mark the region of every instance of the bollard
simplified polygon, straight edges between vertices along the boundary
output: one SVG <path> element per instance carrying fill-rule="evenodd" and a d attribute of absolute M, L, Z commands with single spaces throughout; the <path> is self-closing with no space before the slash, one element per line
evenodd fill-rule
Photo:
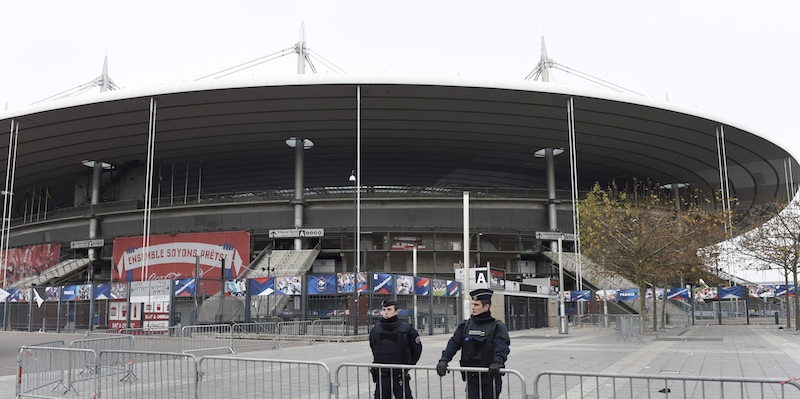
<path fill-rule="evenodd" d="M 774 314 L 775 320 L 775 324 L 778 325 L 779 323 L 779 313 L 777 310 Z"/>

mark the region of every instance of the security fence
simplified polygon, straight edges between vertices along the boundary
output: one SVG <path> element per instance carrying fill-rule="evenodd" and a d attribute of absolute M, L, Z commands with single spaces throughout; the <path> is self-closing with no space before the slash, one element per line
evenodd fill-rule
<path fill-rule="evenodd" d="M 799 381 L 770 378 L 714 377 L 595 373 L 590 372 L 546 371 L 538 374 L 533 381 L 533 399 L 573 398 L 620 399 L 649 398 L 654 397 L 690 399 L 697 398 L 741 398 L 784 399 L 800 397 L 800 385 Z"/>
<path fill-rule="evenodd" d="M 205 399 L 224 398 L 331 398 L 331 373 L 327 366 L 320 362 L 275 360 L 208 356 L 200 359 L 199 398 Z"/>

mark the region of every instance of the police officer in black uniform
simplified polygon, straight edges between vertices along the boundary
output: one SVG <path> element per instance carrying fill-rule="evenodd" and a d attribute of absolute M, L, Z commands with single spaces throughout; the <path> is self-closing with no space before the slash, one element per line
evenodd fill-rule
<path fill-rule="evenodd" d="M 498 399 L 502 386 L 502 380 L 500 374 L 500 369 L 505 367 L 505 362 L 510 351 L 510 340 L 507 328 L 504 323 L 492 317 L 490 312 L 491 302 L 493 291 L 488 289 L 478 289 L 471 292 L 471 317 L 460 324 L 449 341 L 437 365 L 437 375 L 444 376 L 447 372 L 447 365 L 457 351 L 461 349 L 461 357 L 460 366 L 465 367 L 488 367 L 488 372 L 476 372 L 462 373 L 462 377 L 466 377 L 468 399 Z"/>
<path fill-rule="evenodd" d="M 397 302 L 392 299 L 387 299 L 382 302 L 381 314 L 383 319 L 370 331 L 369 340 L 374 359 L 372 363 L 385 364 L 404 364 L 415 365 L 421 356 L 422 346 L 420 338 L 416 329 L 408 323 L 398 319 L 398 313 Z M 391 399 L 393 393 L 395 399 L 413 399 L 409 383 L 410 377 L 405 369 L 373 368 L 371 370 L 373 380 L 376 384 L 375 399 Z"/>

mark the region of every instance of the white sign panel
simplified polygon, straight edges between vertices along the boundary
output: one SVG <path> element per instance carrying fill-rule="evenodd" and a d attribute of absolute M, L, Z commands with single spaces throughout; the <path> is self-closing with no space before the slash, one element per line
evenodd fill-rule
<path fill-rule="evenodd" d="M 547 231 L 537 231 L 534 238 L 542 240 L 550 240 L 557 241 L 561 235 L 562 240 L 571 241 L 576 241 L 576 235 L 572 233 L 551 232 Z"/>
<path fill-rule="evenodd" d="M 91 239 L 93 240 L 88 240 L 76 241 L 70 242 L 70 249 L 77 249 L 92 248 L 103 247 L 105 244 L 103 239 Z"/>
<path fill-rule="evenodd" d="M 278 229 L 274 230 L 269 230 L 269 238 L 289 238 L 320 237 L 324 237 L 324 229 Z"/>

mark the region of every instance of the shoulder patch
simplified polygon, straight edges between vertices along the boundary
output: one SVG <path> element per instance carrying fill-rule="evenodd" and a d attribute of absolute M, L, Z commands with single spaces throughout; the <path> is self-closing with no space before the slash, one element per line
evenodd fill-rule
<path fill-rule="evenodd" d="M 417 344 L 421 344 L 421 340 L 419 336 L 418 335 L 415 339 L 415 343 Z"/>

